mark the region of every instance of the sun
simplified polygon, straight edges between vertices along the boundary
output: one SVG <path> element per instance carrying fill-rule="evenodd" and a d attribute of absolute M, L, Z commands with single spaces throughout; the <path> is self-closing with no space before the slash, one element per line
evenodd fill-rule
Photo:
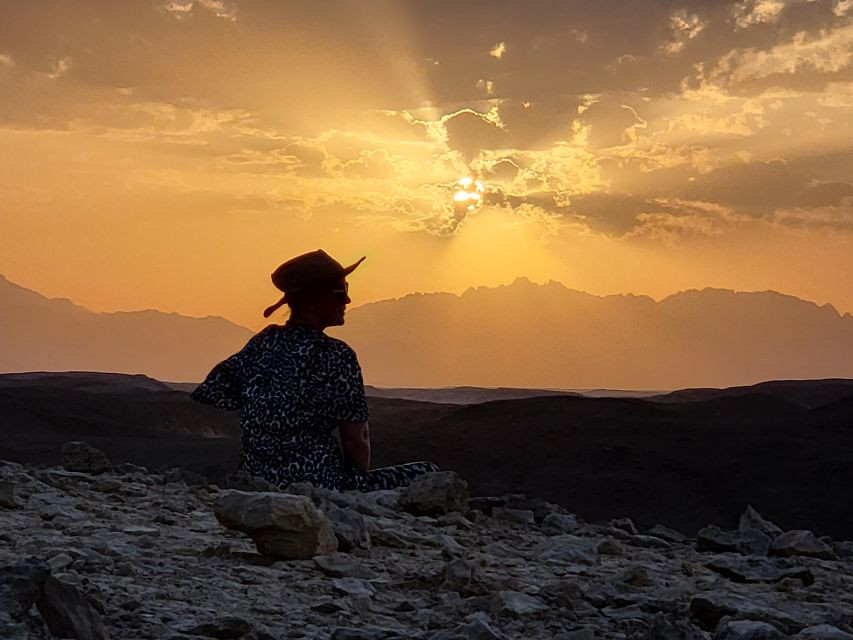
<path fill-rule="evenodd" d="M 470 177 L 462 177 L 456 184 L 456 189 L 453 196 L 455 206 L 467 209 L 467 211 L 474 211 L 481 205 L 485 187 L 483 183 Z"/>

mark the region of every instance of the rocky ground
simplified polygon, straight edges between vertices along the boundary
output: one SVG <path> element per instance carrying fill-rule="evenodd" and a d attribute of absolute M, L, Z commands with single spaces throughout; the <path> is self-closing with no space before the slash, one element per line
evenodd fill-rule
<path fill-rule="evenodd" d="M 734 532 L 708 526 L 689 539 L 661 525 L 640 533 L 629 519 L 587 524 L 557 505 L 521 496 L 469 499 L 465 483 L 450 471 L 425 476 L 407 489 L 366 494 L 331 492 L 300 484 L 280 493 L 250 478 L 233 477 L 220 488 L 179 469 L 157 474 L 133 465 L 112 466 L 96 452 L 74 444 L 66 449 L 65 468 L 38 469 L 0 460 L 0 638 L 160 639 L 196 638 L 382 640 L 401 637 L 429 640 L 516 638 L 643 638 L 655 640 L 799 638 L 817 640 L 853 639 L 853 543 L 819 538 L 807 531 L 784 532 L 749 508 Z"/>

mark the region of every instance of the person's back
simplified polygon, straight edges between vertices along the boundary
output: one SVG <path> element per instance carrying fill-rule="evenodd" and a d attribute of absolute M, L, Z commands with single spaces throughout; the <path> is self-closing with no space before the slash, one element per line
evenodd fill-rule
<path fill-rule="evenodd" d="M 367 404 L 360 365 L 353 350 L 343 341 L 328 336 L 322 331 L 325 327 L 343 323 L 345 305 L 350 302 L 344 277 L 362 261 L 346 269 L 320 250 L 287 261 L 273 273 L 273 281 L 286 295 L 263 313 L 267 317 L 281 304 L 289 304 L 292 316 L 285 325 L 269 325 L 251 339 L 242 350 L 217 365 L 191 395 L 193 399 L 224 409 L 241 409 L 241 451 L 237 468 L 282 487 L 295 482 L 306 482 L 336 490 L 358 489 L 364 491 L 407 485 L 415 475 L 438 470 L 431 462 L 418 462 L 369 471 L 370 451 Z M 340 435 L 343 453 L 335 436 L 336 429 Z"/>

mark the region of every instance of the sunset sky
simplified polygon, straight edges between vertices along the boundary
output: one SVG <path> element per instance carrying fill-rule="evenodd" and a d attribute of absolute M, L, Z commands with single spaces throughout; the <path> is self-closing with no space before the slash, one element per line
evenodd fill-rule
<path fill-rule="evenodd" d="M 463 291 L 470 286 L 506 284 L 522 275 L 540 283 L 551 279 L 594 294 L 631 292 L 659 298 L 686 288 L 772 289 L 853 311 L 853 0 L 468 2 L 418 1 L 289 2 L 250 0 L 170 0 L 43 2 L 0 1 L 0 272 L 17 284 L 100 311 L 154 308 L 193 316 L 220 315 L 256 330 L 268 324 L 261 311 L 280 297 L 270 280 L 272 269 L 292 255 L 322 247 L 346 265 L 365 254 L 368 260 L 350 277 L 353 304 L 420 291 Z M 464 176 L 484 185 L 479 203 L 458 193 Z"/>

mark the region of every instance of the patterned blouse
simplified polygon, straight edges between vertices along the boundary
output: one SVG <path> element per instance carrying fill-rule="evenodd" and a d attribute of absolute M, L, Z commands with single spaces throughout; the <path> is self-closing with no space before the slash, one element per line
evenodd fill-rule
<path fill-rule="evenodd" d="M 320 330 L 302 325 L 269 325 L 250 339 L 242 350 L 216 365 L 201 384 L 191 394 L 192 399 L 224 409 L 241 411 L 241 451 L 237 468 L 282 487 L 295 482 L 307 481 L 315 485 L 340 490 L 357 488 L 362 475 L 343 458 L 335 433 L 339 422 L 364 422 L 369 418 L 360 365 L 354 352 L 345 342 L 328 336 Z"/>

